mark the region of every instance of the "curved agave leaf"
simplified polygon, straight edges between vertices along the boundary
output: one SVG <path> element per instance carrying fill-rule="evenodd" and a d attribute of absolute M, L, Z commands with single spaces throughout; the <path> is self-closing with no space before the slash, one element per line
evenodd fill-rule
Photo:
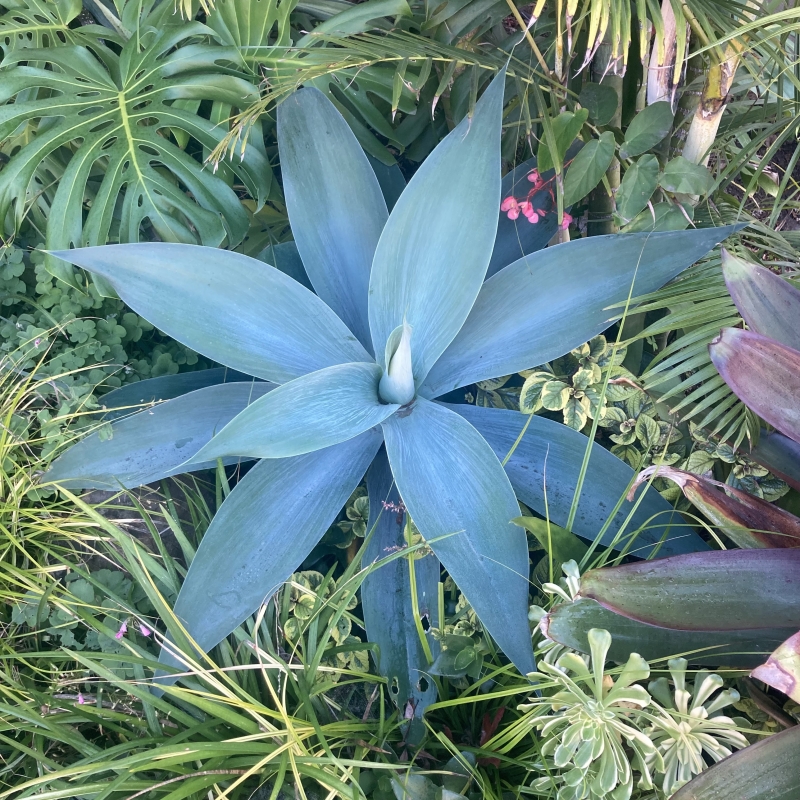
<path fill-rule="evenodd" d="M 400 407 L 395 404 L 380 403 L 377 388 L 382 372 L 380 367 L 373 362 L 336 365 L 283 384 L 245 409 L 212 438 L 193 458 L 204 461 L 234 455 L 262 458 L 285 458 L 319 450 L 353 438 L 382 422 Z"/>
<path fill-rule="evenodd" d="M 306 557 L 325 532 L 360 481 L 381 444 L 380 430 L 375 429 L 347 442 L 316 452 L 287 459 L 266 459 L 255 465 L 226 498 L 204 536 L 180 591 L 174 611 L 200 649 L 206 652 L 222 640 L 274 593 Z M 161 662 L 178 666 L 172 656 L 162 649 Z"/>
<path fill-rule="evenodd" d="M 528 429 L 505 467 L 513 488 L 520 500 L 540 514 L 548 513 L 552 522 L 563 527 L 566 523 L 588 441 L 584 435 L 560 423 L 535 415 L 531 418 L 516 411 L 484 408 L 470 405 L 447 405 L 450 409 L 467 419 L 488 442 L 499 459 L 504 460 L 528 421 Z M 664 556 L 707 549 L 707 545 L 685 524 L 683 520 L 655 489 L 645 487 L 645 495 L 614 547 L 619 550 L 627 545 L 632 534 L 641 528 L 631 546 L 631 552 L 638 556 Z M 593 541 L 606 522 L 618 499 L 625 496 L 636 475 L 629 466 L 595 442 L 581 494 L 579 509 L 573 524 L 573 533 Z M 631 505 L 624 503 L 600 541 L 604 545 L 611 546 L 630 512 Z"/>
<path fill-rule="evenodd" d="M 771 338 L 749 331 L 726 327 L 709 346 L 711 360 L 725 382 L 744 403 L 764 420 L 800 444 L 800 352 L 784 345 Z"/>
<path fill-rule="evenodd" d="M 590 599 L 580 598 L 574 602 L 557 605 L 544 617 L 541 626 L 543 633 L 550 639 L 584 653 L 589 653 L 588 632 L 593 628 L 605 629 L 612 635 L 612 644 L 609 653 L 609 660 L 625 663 L 631 652 L 638 653 L 647 660 L 652 661 L 684 655 L 693 664 L 706 664 L 716 668 L 722 666 L 749 669 L 763 662 L 765 657 L 792 632 L 792 628 L 771 628 L 755 631 L 682 631 L 652 626 L 619 615 Z"/>
<path fill-rule="evenodd" d="M 420 391 L 427 397 L 434 397 L 470 383 L 516 372 L 542 364 L 562 355 L 606 329 L 615 315 L 607 307 L 627 299 L 632 288 L 635 295 L 655 290 L 687 268 L 738 228 L 728 227 L 672 232 L 597 236 L 547 248 L 510 265 L 486 281 L 468 318 L 454 340 L 433 368 Z"/>
<path fill-rule="evenodd" d="M 757 445 L 750 454 L 751 458 L 764 466 L 787 483 L 796 490 L 800 492 L 800 444 L 776 431 L 768 433 L 762 430 Z"/>
<path fill-rule="evenodd" d="M 580 595 L 593 599 L 615 612 L 647 624 L 683 630 L 704 631 L 754 630 L 770 626 L 800 628 L 800 549 L 761 549 L 757 550 L 735 550 L 694 553 L 663 559 L 589 571 L 581 577 Z"/>
<path fill-rule="evenodd" d="M 384 368 L 385 345 L 392 332 L 406 320 L 413 328 L 412 352 L 415 382 L 420 385 L 433 364 L 453 339 L 466 318 L 480 289 L 490 258 L 497 225 L 500 185 L 500 142 L 502 106 L 505 73 L 504 69 L 493 81 L 476 106 L 474 116 L 463 120 L 436 148 L 416 173 L 396 204 L 379 240 L 370 277 L 369 323 L 376 357 Z M 453 197 L 464 198 L 463 204 L 454 204 Z"/>
<path fill-rule="evenodd" d="M 768 800 L 796 800 L 800 795 L 800 760 L 796 757 L 800 749 L 800 726 L 796 726 L 759 741 L 737 752 L 698 775 L 674 794 L 671 800 Z"/>
<path fill-rule="evenodd" d="M 0 101 L 18 100 L 0 107 L 0 140 L 25 124 L 36 126 L 36 135 L 30 136 L 0 172 L 0 219 L 14 206 L 17 221 L 21 221 L 40 166 L 52 153 L 73 153 L 59 179 L 48 216 L 46 245 L 50 250 L 106 243 L 113 223 L 122 241 L 138 241 L 142 224 L 149 222 L 164 240 L 194 242 L 217 246 L 227 237 L 233 243 L 240 241 L 248 230 L 248 217 L 232 188 L 163 135 L 163 131 L 180 131 L 212 150 L 227 133 L 227 125 L 217 125 L 172 101 L 180 100 L 211 100 L 238 107 L 259 99 L 257 87 L 217 63 L 236 60 L 235 51 L 214 45 L 186 44 L 187 39 L 210 32 L 200 23 L 184 22 L 159 28 L 143 24 L 142 36 L 133 36 L 119 55 L 96 42 L 91 50 L 80 46 L 17 50 L 3 61 Z M 261 204 L 268 196 L 273 175 L 268 161 L 259 146 L 251 146 L 228 166 Z M 48 256 L 47 265 L 60 279 L 73 283 L 72 271 Z M 16 65 L 20 61 L 48 63 L 50 69 Z M 47 90 L 27 100 L 29 91 Z M 86 200 L 92 201 L 84 222 Z"/>
<path fill-rule="evenodd" d="M 109 489 L 130 488 L 152 482 L 171 475 L 213 467 L 216 462 L 185 464 L 215 433 L 249 405 L 274 388 L 274 384 L 252 381 L 224 384 L 200 389 L 114 422 L 83 439 L 54 461 L 42 480 L 48 482 L 58 482 L 70 488 L 98 488 Z"/>
<path fill-rule="evenodd" d="M 108 279 L 125 303 L 169 335 L 211 359 L 246 373 L 279 383 L 337 364 L 370 360 L 369 355 L 342 322 L 319 298 L 279 271 L 238 253 L 189 245 L 160 243 L 139 243 L 63 251 L 53 254 Z"/>
<path fill-rule="evenodd" d="M 104 419 L 110 420 L 129 415 L 136 409 L 131 407 L 148 405 L 157 402 L 176 398 L 200 389 L 225 383 L 252 382 L 254 377 L 224 367 L 220 367 L 151 378 L 123 386 L 107 393 L 100 398 L 103 407 L 108 410 L 104 415 Z"/>
<path fill-rule="evenodd" d="M 386 165 L 371 155 L 367 154 L 367 158 L 374 172 L 380 186 L 387 207 L 390 213 L 405 188 L 407 184 L 404 176 L 397 163 L 390 166 Z"/>
<path fill-rule="evenodd" d="M 418 398 L 410 408 L 396 414 L 383 423 L 387 454 L 401 496 L 415 524 L 469 601 L 488 631 L 508 657 L 523 674 L 533 671 L 535 666 L 527 617 L 528 603 L 528 551 L 524 530 L 511 522 L 520 512 L 509 481 L 488 444 L 468 422 L 443 406 Z"/>
<path fill-rule="evenodd" d="M 367 306 L 371 266 L 377 244 L 388 216 L 386 205 L 375 173 L 351 129 L 330 101 L 317 89 L 310 87 L 296 91 L 278 107 L 278 138 L 285 199 L 295 241 L 306 271 L 317 293 L 339 316 L 372 355 Z"/>
<path fill-rule="evenodd" d="M 410 594 L 410 577 L 407 559 L 396 559 L 379 567 L 364 578 L 361 589 L 364 622 L 369 641 L 379 645 L 378 670 L 387 679 L 389 695 L 403 715 L 409 706 L 413 711 L 412 727 L 418 727 L 426 707 L 436 700 L 436 684 L 426 674 L 429 666 L 416 629 Z M 367 473 L 367 486 L 370 505 L 368 531 L 374 530 L 362 553 L 362 569 L 405 546 L 404 530 L 405 514 L 397 511 L 400 501 L 386 454 L 382 448 Z M 439 627 L 437 589 L 440 570 L 438 559 L 433 554 L 415 560 L 415 574 L 419 609 L 430 627 Z M 439 643 L 428 635 L 428 644 L 434 656 L 438 653 Z"/>
<path fill-rule="evenodd" d="M 800 290 L 768 269 L 745 261 L 732 255 L 722 248 L 722 270 L 728 290 L 739 312 L 751 330 L 776 340 L 796 350 L 800 350 Z"/>
<path fill-rule="evenodd" d="M 313 292 L 314 288 L 310 282 L 295 242 L 291 241 L 283 243 L 268 245 L 256 255 L 257 259 L 278 269 L 282 272 L 295 280 L 303 286 Z"/>

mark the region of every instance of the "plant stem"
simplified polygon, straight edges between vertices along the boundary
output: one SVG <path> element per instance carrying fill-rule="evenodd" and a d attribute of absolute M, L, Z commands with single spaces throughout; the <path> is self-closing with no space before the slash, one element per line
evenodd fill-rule
<path fill-rule="evenodd" d="M 592 193 L 589 209 L 588 235 L 599 235 L 615 233 L 619 230 L 612 216 L 615 207 L 613 193 L 620 185 L 621 172 L 619 160 L 614 158 L 606 173 L 606 178 L 611 194 L 602 183 Z M 598 48 L 592 63 L 592 71 L 594 80 L 602 84 L 613 88 L 617 96 L 616 112 L 607 125 L 617 128 L 621 127 L 623 77 L 616 72 L 616 65 L 612 57 L 612 43 L 608 33 Z"/>

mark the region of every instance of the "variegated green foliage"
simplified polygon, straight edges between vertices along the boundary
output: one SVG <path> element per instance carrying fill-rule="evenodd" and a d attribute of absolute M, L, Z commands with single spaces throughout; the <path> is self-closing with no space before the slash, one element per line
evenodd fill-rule
<path fill-rule="evenodd" d="M 507 265 L 485 280 L 495 244 L 500 202 L 500 138 L 505 72 L 481 96 L 474 112 L 433 151 L 388 214 L 374 172 L 342 116 L 314 89 L 304 89 L 280 106 L 278 127 L 289 216 L 314 294 L 286 274 L 236 253 L 180 244 L 135 244 L 61 251 L 57 254 L 103 277 L 132 308 L 140 309 L 156 326 L 215 360 L 276 385 L 238 382 L 204 388 L 112 425 L 112 438 L 88 437 L 55 463 L 47 478 L 72 486 L 124 476 L 128 484 L 163 473 L 201 469 L 208 459 L 260 458 L 228 496 L 205 534 L 174 609 L 199 649 L 208 650 L 251 614 L 309 553 L 371 466 L 384 472 L 370 499 L 369 531 L 388 518 L 377 556 L 396 549 L 406 511 L 501 649 L 523 673 L 534 668 L 528 621 L 528 551 L 524 530 L 511 524 L 520 512 L 515 493 L 541 512 L 537 437 L 559 442 L 558 518 L 575 487 L 586 444 L 576 432 L 545 420 L 541 429 L 516 412 L 444 405 L 434 399 L 451 389 L 550 360 L 590 339 L 609 325 L 606 307 L 628 294 L 641 260 L 648 264 L 641 285 L 653 288 L 675 276 L 730 233 L 732 228 L 601 238 L 545 250 Z M 418 643 L 427 658 L 434 654 L 423 633 L 404 627 L 393 637 L 395 661 L 381 666 L 410 689 L 392 698 L 402 707 L 431 701 L 419 679 Z M 386 581 L 384 595 L 399 597 L 402 616 L 412 607 L 406 582 L 414 565 L 418 597 L 431 601 L 438 576 L 418 560 Z M 614 461 L 583 483 L 583 494 L 619 494 L 633 473 L 598 447 L 595 457 Z M 698 537 L 651 527 L 641 533 L 649 546 L 665 537 L 661 552 L 681 552 L 704 547 Z M 504 459 L 509 429 L 515 439 L 529 426 L 530 438 L 519 443 L 527 463 Z M 646 493 L 641 509 L 648 519 L 671 511 L 656 493 Z M 566 302 L 575 303 L 576 313 L 550 325 L 551 315 Z M 285 536 L 283 520 L 294 519 L 294 536 Z M 147 443 L 139 447 L 132 438 L 140 426 Z M 612 538 L 622 523 L 606 526 Z M 397 396 L 411 385 L 414 397 Z M 580 255 L 589 245 L 593 260 Z M 580 286 L 580 302 L 571 295 Z"/>

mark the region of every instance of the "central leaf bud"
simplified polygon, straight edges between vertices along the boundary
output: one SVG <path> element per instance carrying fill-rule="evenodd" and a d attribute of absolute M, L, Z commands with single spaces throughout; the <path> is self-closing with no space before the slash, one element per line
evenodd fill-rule
<path fill-rule="evenodd" d="M 411 352 L 411 340 L 412 328 L 405 320 L 390 335 L 386 343 L 385 358 L 386 368 L 379 384 L 379 396 L 383 402 L 404 405 L 412 401 L 416 393 L 413 374 Z"/>

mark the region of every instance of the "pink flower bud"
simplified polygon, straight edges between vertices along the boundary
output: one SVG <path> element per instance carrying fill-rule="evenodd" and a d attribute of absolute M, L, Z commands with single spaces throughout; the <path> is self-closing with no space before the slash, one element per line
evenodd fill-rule
<path fill-rule="evenodd" d="M 127 622 L 123 621 L 118 631 L 115 635 L 116 640 L 121 640 L 127 631 Z"/>
<path fill-rule="evenodd" d="M 86 704 L 86 700 L 82 694 L 83 693 L 78 693 L 78 697 L 77 700 L 80 705 Z"/>
<path fill-rule="evenodd" d="M 533 169 L 527 176 L 527 180 L 532 183 L 536 185 L 540 184 L 542 181 L 537 169 Z"/>
<path fill-rule="evenodd" d="M 141 635 L 145 637 L 149 637 L 151 635 L 152 631 L 145 625 L 144 624 L 140 624 L 140 628 L 139 628 Z"/>
<path fill-rule="evenodd" d="M 572 216 L 565 212 L 563 216 L 562 222 L 560 226 L 561 230 L 566 230 L 569 226 L 573 220 Z"/>
<path fill-rule="evenodd" d="M 538 223 L 539 219 L 539 215 L 535 212 L 534 212 L 529 215 L 527 215 L 527 220 L 528 218 L 529 223 L 534 224 Z"/>
<path fill-rule="evenodd" d="M 532 204 L 526 200 L 519 204 L 519 207 L 521 211 L 526 217 L 535 212 L 534 211 Z"/>
<path fill-rule="evenodd" d="M 507 217 L 511 220 L 515 220 L 519 217 L 520 213 L 518 206 L 517 208 L 510 209 L 507 213 Z"/>
<path fill-rule="evenodd" d="M 502 201 L 500 208 L 501 211 L 506 212 L 516 210 L 518 206 L 517 200 L 513 196 L 509 196 Z"/>

